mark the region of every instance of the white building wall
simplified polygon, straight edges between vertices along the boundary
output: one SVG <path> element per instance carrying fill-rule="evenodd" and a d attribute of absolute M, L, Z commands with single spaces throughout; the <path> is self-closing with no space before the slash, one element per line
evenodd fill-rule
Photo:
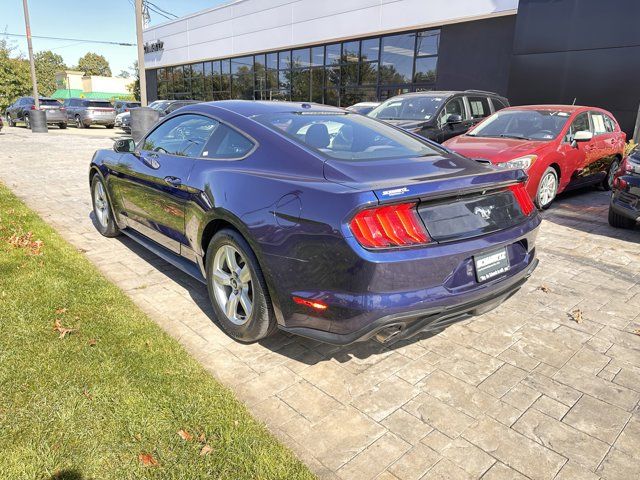
<path fill-rule="evenodd" d="M 237 0 L 231 3 L 197 13 L 147 29 L 144 33 L 145 43 L 160 40 L 164 43 L 164 51 L 145 54 L 145 63 L 147 68 L 186 63 L 200 60 L 233 57 L 268 50 L 273 50 L 404 30 L 416 29 L 515 13 L 518 6 L 518 0 Z"/>

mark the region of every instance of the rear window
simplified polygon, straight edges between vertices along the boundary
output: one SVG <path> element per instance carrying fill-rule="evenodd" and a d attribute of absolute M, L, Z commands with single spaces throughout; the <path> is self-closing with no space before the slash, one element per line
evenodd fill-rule
<path fill-rule="evenodd" d="M 272 130 L 283 134 L 299 144 L 312 149 L 330 158 L 353 161 L 437 155 L 441 153 L 432 145 L 400 130 L 386 124 L 358 114 L 327 112 L 312 112 L 306 113 L 291 112 L 278 114 L 258 115 L 253 118 Z"/>
<path fill-rule="evenodd" d="M 133 107 L 139 107 L 141 104 L 138 102 L 130 102 L 123 105 L 130 108 Z"/>
<path fill-rule="evenodd" d="M 41 105 L 56 106 L 60 106 L 61 104 L 57 100 L 51 99 L 41 99 L 40 102 Z"/>
<path fill-rule="evenodd" d="M 104 108 L 113 108 L 111 103 L 106 101 L 86 101 L 83 105 L 87 107 Z"/>

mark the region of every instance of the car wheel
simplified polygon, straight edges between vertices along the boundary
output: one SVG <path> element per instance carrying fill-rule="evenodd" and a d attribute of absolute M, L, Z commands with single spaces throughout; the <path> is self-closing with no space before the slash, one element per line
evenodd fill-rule
<path fill-rule="evenodd" d="M 67 124 L 65 123 L 59 123 L 58 125 L 60 129 L 65 129 L 67 128 Z"/>
<path fill-rule="evenodd" d="M 246 240 L 236 230 L 224 229 L 214 235 L 207 249 L 206 268 L 208 290 L 215 314 L 223 330 L 231 337 L 245 343 L 255 342 L 269 336 L 275 331 L 277 324 L 264 278 L 256 257 Z"/>
<path fill-rule="evenodd" d="M 544 173 L 539 183 L 535 201 L 538 208 L 543 210 L 549 208 L 556 196 L 558 188 L 558 177 L 556 171 L 552 167 L 548 167 Z"/>
<path fill-rule="evenodd" d="M 76 115 L 75 118 L 75 123 L 77 128 L 84 128 L 84 125 L 79 115 Z"/>
<path fill-rule="evenodd" d="M 113 129 L 114 127 L 114 125 L 112 124 L 110 125 L 106 125 L 106 128 L 109 129 Z"/>
<path fill-rule="evenodd" d="M 7 115 L 7 121 L 9 126 L 11 127 L 15 127 L 16 125 L 15 121 L 14 121 L 10 115 Z"/>
<path fill-rule="evenodd" d="M 608 216 L 608 221 L 611 226 L 617 228 L 631 229 L 635 226 L 636 222 L 633 220 L 616 213 L 610 206 Z"/>
<path fill-rule="evenodd" d="M 101 177 L 97 174 L 95 174 L 92 180 L 91 184 L 92 200 L 97 229 L 104 237 L 115 237 L 119 235 L 120 231 L 114 220 L 111 207 L 104 183 Z"/>
<path fill-rule="evenodd" d="M 617 157 L 611 164 L 606 176 L 603 180 L 602 186 L 605 191 L 610 191 L 613 187 L 614 178 L 617 171 L 620 165 L 620 161 Z"/>
<path fill-rule="evenodd" d="M 30 115 L 26 115 L 25 118 L 25 126 L 27 129 L 31 129 L 30 121 L 29 116 Z"/>

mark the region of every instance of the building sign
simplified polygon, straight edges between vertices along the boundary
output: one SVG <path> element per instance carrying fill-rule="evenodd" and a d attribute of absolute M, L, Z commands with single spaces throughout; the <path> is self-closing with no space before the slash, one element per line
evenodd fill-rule
<path fill-rule="evenodd" d="M 144 46 L 144 52 L 145 54 L 150 53 L 161 51 L 163 51 L 163 42 L 160 40 L 156 40 L 155 42 L 151 43 L 145 43 Z"/>

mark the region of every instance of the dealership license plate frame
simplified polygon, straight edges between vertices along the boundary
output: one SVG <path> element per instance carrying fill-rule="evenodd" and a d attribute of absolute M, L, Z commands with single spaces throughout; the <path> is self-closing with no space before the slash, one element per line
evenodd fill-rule
<path fill-rule="evenodd" d="M 496 278 L 498 278 L 510 270 L 510 265 L 508 252 L 506 247 L 502 247 L 502 248 L 485 253 L 480 254 L 473 257 L 477 283 L 484 283 Z"/>

